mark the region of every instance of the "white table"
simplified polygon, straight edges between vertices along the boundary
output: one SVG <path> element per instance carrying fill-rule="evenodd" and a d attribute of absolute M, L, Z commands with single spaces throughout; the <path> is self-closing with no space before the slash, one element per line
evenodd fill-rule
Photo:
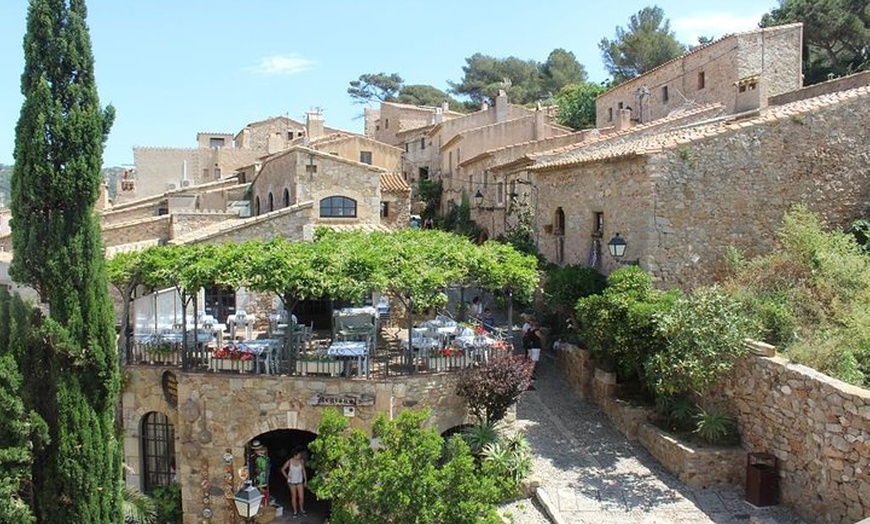
<path fill-rule="evenodd" d="M 368 375 L 368 347 L 365 341 L 336 341 L 331 344 L 327 350 L 327 355 L 331 357 L 342 358 L 347 359 L 348 363 L 351 358 L 356 358 L 358 366 L 357 369 L 357 376 Z"/>
<path fill-rule="evenodd" d="M 252 314 L 239 315 L 241 314 L 235 314 L 233 315 L 228 315 L 227 320 L 227 324 L 229 327 L 230 336 L 231 340 L 235 340 L 237 327 L 244 326 L 245 331 L 245 340 L 251 339 L 253 330 L 253 326 L 256 316 Z"/>

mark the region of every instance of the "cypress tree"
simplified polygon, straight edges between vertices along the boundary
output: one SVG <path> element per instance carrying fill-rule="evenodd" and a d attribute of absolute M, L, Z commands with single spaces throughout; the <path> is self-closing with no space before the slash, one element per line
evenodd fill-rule
<path fill-rule="evenodd" d="M 30 0 L 24 41 L 25 67 L 20 81 L 24 100 L 16 130 L 12 187 L 11 224 L 14 255 L 9 274 L 17 281 L 35 289 L 50 313 L 46 317 L 33 313 L 27 353 L 18 359 L 23 376 L 22 397 L 26 408 L 34 410 L 47 425 L 47 441 L 35 438 L 32 469 L 33 509 L 38 523 L 95 523 L 120 522 L 120 446 L 114 432 L 114 412 L 119 390 L 119 369 L 113 329 L 113 314 L 108 294 L 101 235 L 94 207 L 99 192 L 103 145 L 114 118 L 113 108 L 101 109 L 94 78 L 93 62 L 84 0 Z"/>

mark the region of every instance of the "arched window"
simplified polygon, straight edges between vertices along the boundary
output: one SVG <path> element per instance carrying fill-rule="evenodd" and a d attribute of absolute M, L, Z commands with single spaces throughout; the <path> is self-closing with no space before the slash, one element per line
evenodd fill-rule
<path fill-rule="evenodd" d="M 320 201 L 320 217 L 334 217 L 353 218 L 357 216 L 357 202 L 349 197 L 335 196 L 325 198 Z"/>
<path fill-rule="evenodd" d="M 290 203 L 290 196 L 289 191 L 286 187 L 283 192 L 283 207 L 289 207 Z"/>
<path fill-rule="evenodd" d="M 176 481 L 176 472 L 174 438 L 174 427 L 165 414 L 157 412 L 150 412 L 143 417 L 141 434 L 142 456 L 142 491 L 150 494 L 155 488 L 168 485 Z"/>
<path fill-rule="evenodd" d="M 565 217 L 563 209 L 560 207 L 556 209 L 554 217 L 553 234 L 563 236 L 565 235 Z"/>
<path fill-rule="evenodd" d="M 255 199 L 254 208 L 254 214 L 255 216 L 260 214 L 260 200 L 258 195 Z"/>
<path fill-rule="evenodd" d="M 274 201 L 272 192 L 268 192 L 268 212 L 270 212 L 274 210 Z"/>

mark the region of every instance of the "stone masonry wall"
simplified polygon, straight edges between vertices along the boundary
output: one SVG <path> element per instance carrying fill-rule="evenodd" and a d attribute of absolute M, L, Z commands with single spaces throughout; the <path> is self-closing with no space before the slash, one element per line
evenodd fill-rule
<path fill-rule="evenodd" d="M 862 72 L 809 86 L 800 89 L 787 92 L 780 95 L 770 97 L 768 101 L 769 105 L 780 105 L 815 97 L 830 93 L 838 92 L 865 86 L 870 84 L 870 71 L 864 71 Z"/>
<path fill-rule="evenodd" d="M 195 212 L 188 213 L 180 212 L 170 214 L 171 218 L 170 226 L 172 238 L 210 226 L 230 219 L 237 218 L 236 214 L 229 213 L 207 212 L 209 213 Z"/>
<path fill-rule="evenodd" d="M 105 227 L 102 230 L 104 244 L 107 246 L 113 246 L 155 239 L 170 239 L 170 215 L 164 215 L 144 220 L 123 223 Z"/>
<path fill-rule="evenodd" d="M 278 429 L 293 429 L 316 433 L 324 407 L 308 405 L 308 399 L 317 394 L 364 394 L 375 398 L 372 406 L 357 406 L 355 416 L 349 418 L 350 426 L 369 431 L 377 412 L 394 416 L 404 409 L 431 409 L 430 424 L 441 432 L 467 422 L 466 403 L 454 394 L 455 375 L 445 374 L 422 377 L 403 377 L 386 381 L 359 381 L 337 378 L 276 377 L 265 375 L 236 375 L 229 373 L 184 373 L 171 370 L 177 376 L 178 409 L 167 404 L 161 388 L 162 368 L 130 367 L 122 402 L 125 462 L 131 469 L 127 476 L 127 484 L 141 489 L 141 425 L 144 415 L 154 411 L 166 414 L 174 427 L 178 477 L 182 486 L 183 509 L 186 523 L 200 522 L 198 518 L 204 506 L 202 481 L 206 481 L 215 522 L 224 522 L 228 517 L 222 490 L 224 470 L 222 458 L 228 448 L 235 457 L 234 471 L 243 465 L 244 446 L 259 435 Z"/>
<path fill-rule="evenodd" d="M 870 391 L 848 385 L 801 365 L 792 364 L 781 358 L 751 356 L 741 360 L 726 380 L 722 389 L 738 421 L 745 448 L 751 451 L 772 453 L 777 457 L 781 500 L 811 522 L 845 524 L 855 522 L 870 515 L 870 399 Z"/>
<path fill-rule="evenodd" d="M 719 278 L 725 269 L 724 258 L 727 246 L 736 246 L 750 256 L 770 251 L 785 212 L 800 202 L 817 213 L 833 228 L 840 229 L 859 216 L 870 199 L 870 126 L 870 87 L 841 93 L 839 103 L 806 101 L 796 103 L 806 110 L 799 113 L 792 109 L 789 117 L 777 118 L 773 107 L 763 116 L 764 122 L 748 124 L 737 121 L 729 125 L 732 130 L 688 143 L 650 156 L 646 172 L 654 190 L 644 198 L 615 211 L 624 216 L 625 225 L 618 225 L 629 243 L 629 252 L 643 254 L 641 264 L 667 284 L 689 287 Z M 622 195 L 639 183 L 633 173 L 635 162 L 625 159 L 611 176 L 615 185 L 619 179 L 626 186 L 613 195 Z M 606 183 L 596 180 L 594 187 Z"/>

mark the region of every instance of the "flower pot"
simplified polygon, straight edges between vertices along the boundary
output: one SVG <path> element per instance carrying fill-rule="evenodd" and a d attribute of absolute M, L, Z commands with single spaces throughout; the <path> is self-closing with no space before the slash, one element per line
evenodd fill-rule
<path fill-rule="evenodd" d="M 212 358 L 210 360 L 209 366 L 212 371 L 236 371 L 241 373 L 254 371 L 254 361 L 252 360 L 224 359 Z"/>
<path fill-rule="evenodd" d="M 432 356 L 428 358 L 427 363 L 428 368 L 433 371 L 441 371 L 453 368 L 463 368 L 468 366 L 468 357 L 466 353 L 461 355 L 445 356 Z"/>

